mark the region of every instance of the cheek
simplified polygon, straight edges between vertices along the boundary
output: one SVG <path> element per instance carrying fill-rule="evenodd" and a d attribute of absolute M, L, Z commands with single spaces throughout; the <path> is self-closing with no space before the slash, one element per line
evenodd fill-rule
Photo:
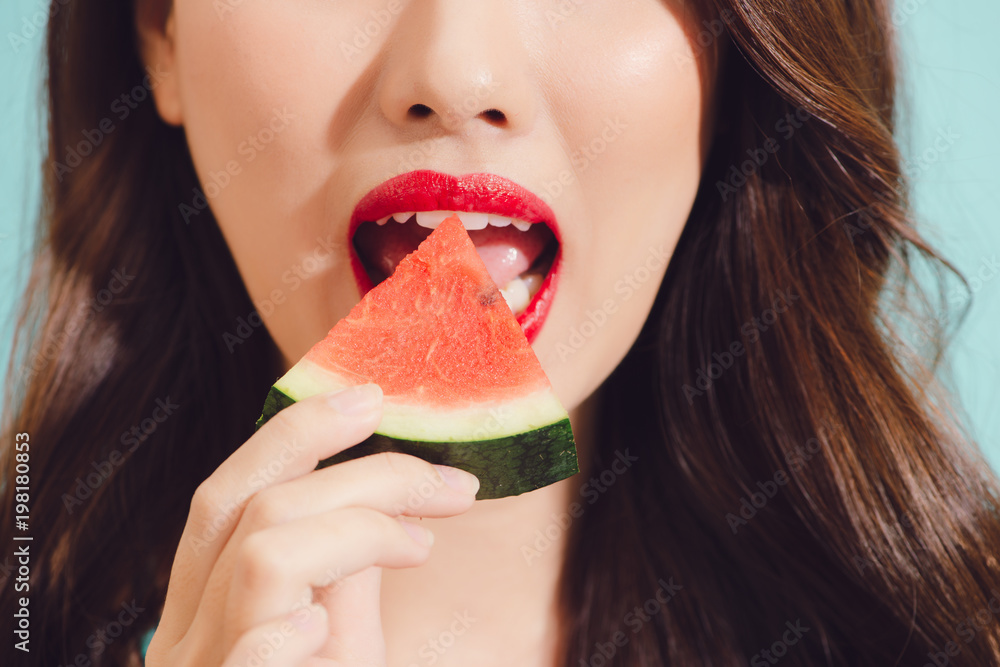
<path fill-rule="evenodd" d="M 195 166 L 213 209 L 237 259 L 274 232 L 277 212 L 303 206 L 303 194 L 311 187 L 309 173 L 321 174 L 310 153 L 299 150 L 308 136 L 317 136 L 310 110 L 317 107 L 315 88 L 299 78 L 310 76 L 301 69 L 302 56 L 293 51 L 297 28 L 257 0 L 248 0 L 220 18 L 210 3 L 182 3 L 188 10 L 178 14 L 179 64 L 185 130 Z M 285 234 L 300 229 L 301 225 L 283 230 Z M 233 176 L 223 184 L 222 172 Z"/>
<path fill-rule="evenodd" d="M 702 125 L 704 113 L 703 82 L 689 42 L 675 18 L 660 6 L 649 5 L 646 14 L 633 14 L 621 19 L 629 24 L 608 33 L 626 35 L 618 42 L 605 40 L 591 48 L 565 52 L 555 67 L 564 69 L 576 84 L 551 104 L 564 115 L 561 123 L 576 181 L 573 194 L 562 199 L 577 202 L 573 214 L 585 229 L 566 241 L 565 289 L 561 295 L 567 306 L 542 342 L 541 356 L 559 394 L 572 406 L 583 400 L 617 366 L 645 322 L 670 257 L 687 218 L 696 193 L 707 145 Z M 566 38 L 566 43 L 591 43 L 581 34 Z"/>
<path fill-rule="evenodd" d="M 306 350 L 326 328 L 327 312 L 322 308 L 299 309 L 299 303 L 328 304 L 331 309 L 345 312 L 357 298 L 343 252 L 343 240 L 324 225 L 330 205 L 326 187 L 337 164 L 336 152 L 326 147 L 335 110 L 356 77 L 337 46 L 342 41 L 330 24 L 356 25 L 350 16 L 333 15 L 328 9 L 313 21 L 301 2 L 294 8 L 263 0 L 247 0 L 220 16 L 211 2 L 180 2 L 177 11 L 178 51 L 185 133 L 205 196 L 228 243 L 252 299 L 283 349 Z"/>

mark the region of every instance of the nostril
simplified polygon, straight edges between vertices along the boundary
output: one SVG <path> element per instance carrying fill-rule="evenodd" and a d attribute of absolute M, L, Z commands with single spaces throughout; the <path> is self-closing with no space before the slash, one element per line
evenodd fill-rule
<path fill-rule="evenodd" d="M 499 125 L 506 123 L 506 116 L 502 111 L 492 108 L 481 112 L 480 116 L 492 124 Z"/>
<path fill-rule="evenodd" d="M 479 113 L 477 117 L 480 118 L 493 125 L 502 126 L 507 123 L 507 118 L 504 112 L 495 108 L 490 108 Z M 417 103 L 410 106 L 407 113 L 410 118 L 417 119 L 422 119 L 427 118 L 435 113 L 434 109 L 424 104 Z"/>
<path fill-rule="evenodd" d="M 431 115 L 434 112 L 431 108 L 423 104 L 414 104 L 408 109 L 408 113 L 411 117 L 418 118 L 425 118 Z"/>

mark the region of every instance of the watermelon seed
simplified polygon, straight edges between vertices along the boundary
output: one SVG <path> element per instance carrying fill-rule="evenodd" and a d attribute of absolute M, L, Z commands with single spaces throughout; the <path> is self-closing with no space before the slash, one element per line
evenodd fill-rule
<path fill-rule="evenodd" d="M 479 302 L 484 307 L 490 307 L 500 298 L 499 290 L 494 287 L 494 288 L 481 292 L 479 296 Z"/>

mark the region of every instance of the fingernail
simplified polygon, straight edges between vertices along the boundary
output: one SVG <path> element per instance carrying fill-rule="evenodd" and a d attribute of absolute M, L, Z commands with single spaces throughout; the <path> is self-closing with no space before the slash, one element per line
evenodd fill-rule
<path fill-rule="evenodd" d="M 381 388 L 374 384 L 365 384 L 351 387 L 329 395 L 326 403 L 343 415 L 358 416 L 370 413 L 381 403 L 382 393 Z"/>
<path fill-rule="evenodd" d="M 429 547 L 433 545 L 434 541 L 434 534 L 427 529 L 417 524 L 407 521 L 400 521 L 405 531 L 421 546 Z"/>
<path fill-rule="evenodd" d="M 476 476 L 463 470 L 449 466 L 435 465 L 434 467 L 448 486 L 453 489 L 468 494 L 476 494 L 480 487 L 480 482 Z"/>

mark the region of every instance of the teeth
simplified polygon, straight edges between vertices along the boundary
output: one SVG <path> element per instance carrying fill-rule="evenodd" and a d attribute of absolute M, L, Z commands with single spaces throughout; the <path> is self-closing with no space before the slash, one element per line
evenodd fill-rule
<path fill-rule="evenodd" d="M 544 276 L 537 273 L 526 273 L 519 277 L 525 284 L 529 293 L 532 297 L 539 291 L 544 280 Z"/>
<path fill-rule="evenodd" d="M 524 311 L 538 292 L 545 277 L 537 273 L 527 273 L 513 279 L 500 291 L 512 312 L 517 315 Z"/>
<path fill-rule="evenodd" d="M 377 220 L 376 224 L 380 226 L 387 224 L 390 219 L 394 219 L 399 223 L 404 223 L 415 216 L 417 224 L 427 229 L 435 229 L 447 218 L 453 215 L 458 215 L 467 231 L 484 229 L 488 226 L 497 227 L 505 227 L 513 224 L 519 231 L 528 231 L 532 224 L 521 220 L 504 216 L 477 212 L 437 211 L 407 212 L 396 213 Z"/>
<path fill-rule="evenodd" d="M 435 229 L 447 218 L 455 214 L 454 212 L 442 211 L 428 211 L 426 212 L 420 212 L 416 213 L 416 221 L 419 226 L 431 229 Z"/>
<path fill-rule="evenodd" d="M 489 222 L 490 215 L 484 213 L 464 212 L 460 212 L 458 215 L 466 230 L 481 230 L 486 228 Z"/>
<path fill-rule="evenodd" d="M 515 315 L 525 310 L 529 304 L 531 298 L 527 286 L 523 280 L 518 277 L 511 280 L 505 287 L 500 290 L 501 294 L 511 310 Z"/>

